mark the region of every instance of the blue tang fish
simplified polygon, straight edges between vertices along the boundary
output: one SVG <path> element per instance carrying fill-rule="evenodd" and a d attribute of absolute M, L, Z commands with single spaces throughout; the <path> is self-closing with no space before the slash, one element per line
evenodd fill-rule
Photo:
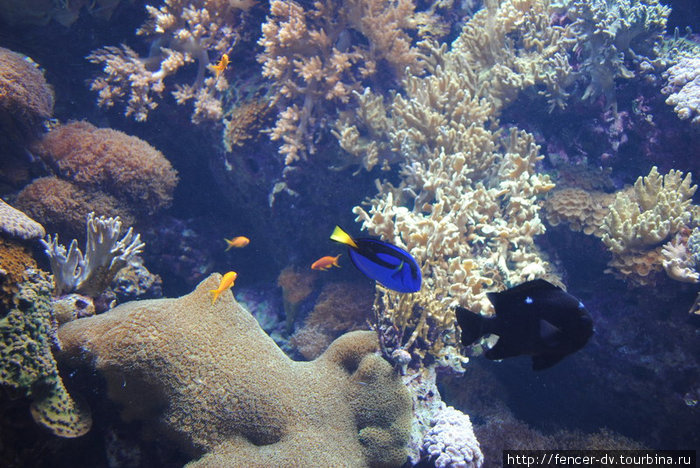
<path fill-rule="evenodd" d="M 348 246 L 348 254 L 355 267 L 368 277 L 378 282 L 387 288 L 399 292 L 406 293 L 417 292 L 421 289 L 422 276 L 420 268 L 414 258 L 406 251 L 392 244 L 375 239 L 369 238 L 354 239 L 337 225 L 329 238 L 335 241 Z"/>

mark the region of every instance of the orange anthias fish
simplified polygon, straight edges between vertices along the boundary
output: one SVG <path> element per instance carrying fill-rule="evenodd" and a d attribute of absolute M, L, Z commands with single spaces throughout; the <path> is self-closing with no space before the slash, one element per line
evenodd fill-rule
<path fill-rule="evenodd" d="M 326 256 L 322 257 L 317 260 L 311 265 L 311 269 L 324 271 L 330 269 L 332 266 L 339 267 L 338 260 L 342 253 L 334 257 L 330 256 Z"/>
<path fill-rule="evenodd" d="M 218 79 L 222 72 L 226 69 L 229 64 L 229 59 L 228 54 L 224 53 L 221 58 L 217 65 L 210 65 L 211 69 L 215 72 L 216 76 L 217 80 Z"/>
<path fill-rule="evenodd" d="M 233 271 L 228 271 L 222 278 L 220 284 L 218 288 L 213 290 L 208 290 L 212 295 L 212 305 L 215 303 L 221 293 L 232 287 L 237 277 L 237 273 Z"/>
<path fill-rule="evenodd" d="M 224 239 L 228 245 L 225 251 L 227 251 L 232 248 L 241 248 L 247 246 L 250 242 L 250 241 L 247 237 L 243 236 L 240 236 L 229 239 Z"/>

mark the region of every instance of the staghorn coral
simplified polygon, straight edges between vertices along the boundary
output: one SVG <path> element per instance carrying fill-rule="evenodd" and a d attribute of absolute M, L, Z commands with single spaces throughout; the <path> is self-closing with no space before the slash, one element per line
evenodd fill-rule
<path fill-rule="evenodd" d="M 96 127 L 87 122 L 74 121 L 55 128 L 33 147 L 34 151 L 52 167 L 59 176 L 85 189 L 98 189 L 113 196 L 126 203 L 134 213 L 145 214 L 152 214 L 170 204 L 173 192 L 178 180 L 177 173 L 163 154 L 141 139 L 115 130 Z"/>
<path fill-rule="evenodd" d="M 26 393 L 33 400 L 30 409 L 35 421 L 50 430 L 53 434 L 63 437 L 78 437 L 88 432 L 91 426 L 91 416 L 73 400 L 67 392 L 58 373 L 57 365 L 51 352 L 51 347 L 55 337 L 55 325 L 52 318 L 50 289 L 52 285 L 44 273 L 36 270 L 29 270 L 25 280 L 20 283 L 19 290 L 14 299 L 15 307 L 0 322 L 0 384 Z"/>
<path fill-rule="evenodd" d="M 58 333 L 64 360 L 91 364 L 107 378 L 110 397 L 124 405 L 123 418 L 152 420 L 155 411 L 161 431 L 175 438 L 198 459 L 187 466 L 399 466 L 407 459 L 405 450 L 411 413 L 410 398 L 389 364 L 376 354 L 376 336 L 370 332 L 354 332 L 337 339 L 323 355 L 313 362 L 292 362 L 262 330 L 252 316 L 238 305 L 229 291 L 212 307 L 207 290 L 217 286 L 221 276 L 217 274 L 206 279 L 192 293 L 177 299 L 148 300 L 126 303 L 104 314 L 74 321 L 62 326 Z"/>
<path fill-rule="evenodd" d="M 426 62 L 431 64 L 427 77 L 407 76 L 403 83 L 405 93 L 395 95 L 389 104 L 367 90 L 362 96 L 358 113 L 344 122 L 345 129 L 358 124 L 358 134 L 370 134 L 389 154 L 356 154 L 359 160 L 400 160 L 401 184 L 378 183 L 379 194 L 367 203 L 370 208 L 356 207 L 354 212 L 369 232 L 410 251 L 421 266 L 425 285 L 418 294 L 401 295 L 378 288 L 377 308 L 382 313 L 377 326 L 395 336 L 387 337 L 388 353 L 397 347 L 425 356 L 426 351 L 445 363 L 459 364 L 452 307 L 458 305 L 487 314 L 493 311 L 485 293 L 549 274 L 551 269 L 532 240 L 545 229 L 539 218 L 538 197 L 554 187 L 547 176 L 537 174 L 534 167 L 542 157 L 532 135 L 514 128 L 507 131 L 497 129 L 499 112 L 523 90 L 538 83 L 554 101 L 559 92 L 556 84 L 559 76 L 569 73 L 566 55 L 572 44 L 565 29 L 550 23 L 551 9 L 547 1 L 502 1 L 477 13 L 465 26 L 450 50 L 433 48 Z M 372 107 L 365 113 L 365 102 Z"/>
<path fill-rule="evenodd" d="M 52 88 L 48 85 L 41 70 L 31 59 L 13 51 L 0 47 L 0 125 L 3 129 L 2 138 L 8 138 L 15 143 L 22 143 L 32 139 L 39 135 L 43 123 L 53 115 L 54 95 Z"/>
<path fill-rule="evenodd" d="M 41 241 L 49 258 L 54 278 L 54 292 L 57 297 L 70 292 L 77 292 L 94 298 L 104 291 L 120 270 L 132 261 L 133 257 L 140 253 L 145 244 L 141 242 L 139 234 L 134 235 L 131 227 L 120 240 L 122 224 L 119 218 L 94 217 L 94 213 L 90 213 L 87 218 L 86 226 L 87 238 L 84 257 L 77 245 L 77 240 L 73 239 L 68 250 L 58 242 L 58 234 L 53 238 L 49 235 L 46 239 Z"/>
<path fill-rule="evenodd" d="M 94 51 L 86 58 L 91 62 L 103 66 L 103 75 L 96 78 L 91 85 L 91 89 L 98 92 L 98 105 L 109 107 L 126 100 L 125 116 L 131 116 L 138 121 L 145 121 L 150 111 L 158 107 L 156 96 L 160 96 L 166 89 L 165 80 L 195 62 L 197 66 L 194 82 L 187 84 L 180 83 L 175 85 L 172 95 L 179 105 L 193 100 L 192 122 L 199 123 L 208 120 L 219 120 L 222 116 L 222 96 L 228 85 L 225 75 L 215 73 L 211 66 L 225 54 L 229 53 L 240 39 L 240 28 L 243 23 L 243 16 L 255 3 L 250 0 L 164 0 L 160 7 L 146 6 L 149 19 L 136 33 L 153 41 L 149 57 L 141 57 L 128 45 L 122 44 L 118 47 L 108 46 Z"/>
<path fill-rule="evenodd" d="M 692 203 L 692 197 L 697 188 L 692 182 L 690 173 L 684 176 L 680 171 L 672 170 L 666 175 L 660 175 L 656 167 L 652 167 L 648 176 L 639 177 L 632 188 L 617 192 L 609 212 L 603 220 L 602 228 L 603 232 L 602 241 L 614 256 L 609 264 L 611 271 L 634 284 L 641 285 L 653 283 L 653 276 L 649 277 L 650 273 L 661 271 L 664 258 L 661 245 L 669 240 L 683 228 L 690 225 L 695 207 Z"/>
<path fill-rule="evenodd" d="M 99 190 L 89 188 L 84 189 L 70 182 L 54 177 L 43 177 L 35 180 L 24 188 L 17 196 L 16 203 L 23 211 L 42 222 L 50 232 L 56 232 L 70 238 L 84 239 L 84 233 L 83 224 L 89 213 L 94 212 L 103 216 L 118 217 L 123 220 L 124 226 L 132 226 L 135 221 L 134 215 L 115 198 Z"/>
<path fill-rule="evenodd" d="M 319 127 L 325 126 L 328 119 L 332 119 L 337 107 L 344 106 L 349 102 L 353 90 L 357 90 L 375 76 L 383 64 L 387 64 L 394 77 L 402 77 L 407 71 L 416 72 L 420 70 L 419 54 L 408 32 L 431 20 L 429 15 L 417 15 L 412 0 L 389 1 L 385 0 L 319 1 L 307 9 L 297 2 L 273 0 L 270 5 L 270 14 L 262 27 L 263 35 L 258 42 L 264 49 L 257 59 L 263 64 L 263 75 L 271 79 L 282 110 L 271 133 L 272 140 L 281 140 L 280 153 L 285 157 L 285 165 L 289 166 L 315 152 L 314 142 Z M 360 34 L 366 41 L 354 40 L 353 34 Z"/>
<path fill-rule="evenodd" d="M 683 120 L 691 119 L 692 124 L 700 124 L 700 56 L 692 57 L 680 57 L 676 63 L 665 71 L 664 74 L 667 84 L 661 91 L 668 96 L 666 103 L 674 107 L 676 114 Z"/>
<path fill-rule="evenodd" d="M 568 188 L 561 190 L 555 190 L 550 193 L 544 205 L 547 221 L 553 226 L 557 226 L 562 223 L 566 223 L 572 231 L 582 231 L 586 234 L 599 237 L 603 235 L 602 225 L 603 219 L 607 216 L 610 206 L 615 198 L 614 194 L 594 191 L 592 192 L 575 188 Z"/>

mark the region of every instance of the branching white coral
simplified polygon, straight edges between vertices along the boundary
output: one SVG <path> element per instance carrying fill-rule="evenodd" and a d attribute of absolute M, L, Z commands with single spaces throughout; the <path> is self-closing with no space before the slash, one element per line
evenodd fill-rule
<path fill-rule="evenodd" d="M 46 239 L 41 241 L 49 258 L 52 272 L 54 276 L 55 290 L 55 295 L 62 295 L 71 292 L 75 292 L 94 297 L 101 293 L 120 269 L 127 265 L 135 256 L 141 252 L 145 244 L 141 240 L 139 234 L 134 235 L 131 227 L 120 240 L 122 224 L 119 218 L 95 217 L 92 212 L 88 215 L 87 224 L 87 233 L 86 252 L 84 256 L 78 247 L 77 240 L 73 239 L 68 249 L 58 242 L 58 235 L 52 238 L 49 234 Z"/>

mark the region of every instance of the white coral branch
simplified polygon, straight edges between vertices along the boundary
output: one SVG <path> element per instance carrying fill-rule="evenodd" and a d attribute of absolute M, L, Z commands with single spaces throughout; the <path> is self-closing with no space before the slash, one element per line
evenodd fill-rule
<path fill-rule="evenodd" d="M 93 213 L 89 213 L 87 221 L 87 232 L 86 253 L 84 257 L 77 245 L 77 239 L 72 241 L 68 250 L 58 242 L 58 234 L 53 238 L 49 235 L 46 239 L 41 241 L 49 258 L 52 271 L 54 276 L 55 294 L 60 295 L 72 292 L 77 292 L 93 297 L 99 295 L 107 286 L 119 270 L 128 264 L 134 256 L 140 253 L 145 245 L 141 240 L 139 234 L 134 235 L 131 227 L 120 240 L 122 224 L 120 218 L 95 217 Z"/>

